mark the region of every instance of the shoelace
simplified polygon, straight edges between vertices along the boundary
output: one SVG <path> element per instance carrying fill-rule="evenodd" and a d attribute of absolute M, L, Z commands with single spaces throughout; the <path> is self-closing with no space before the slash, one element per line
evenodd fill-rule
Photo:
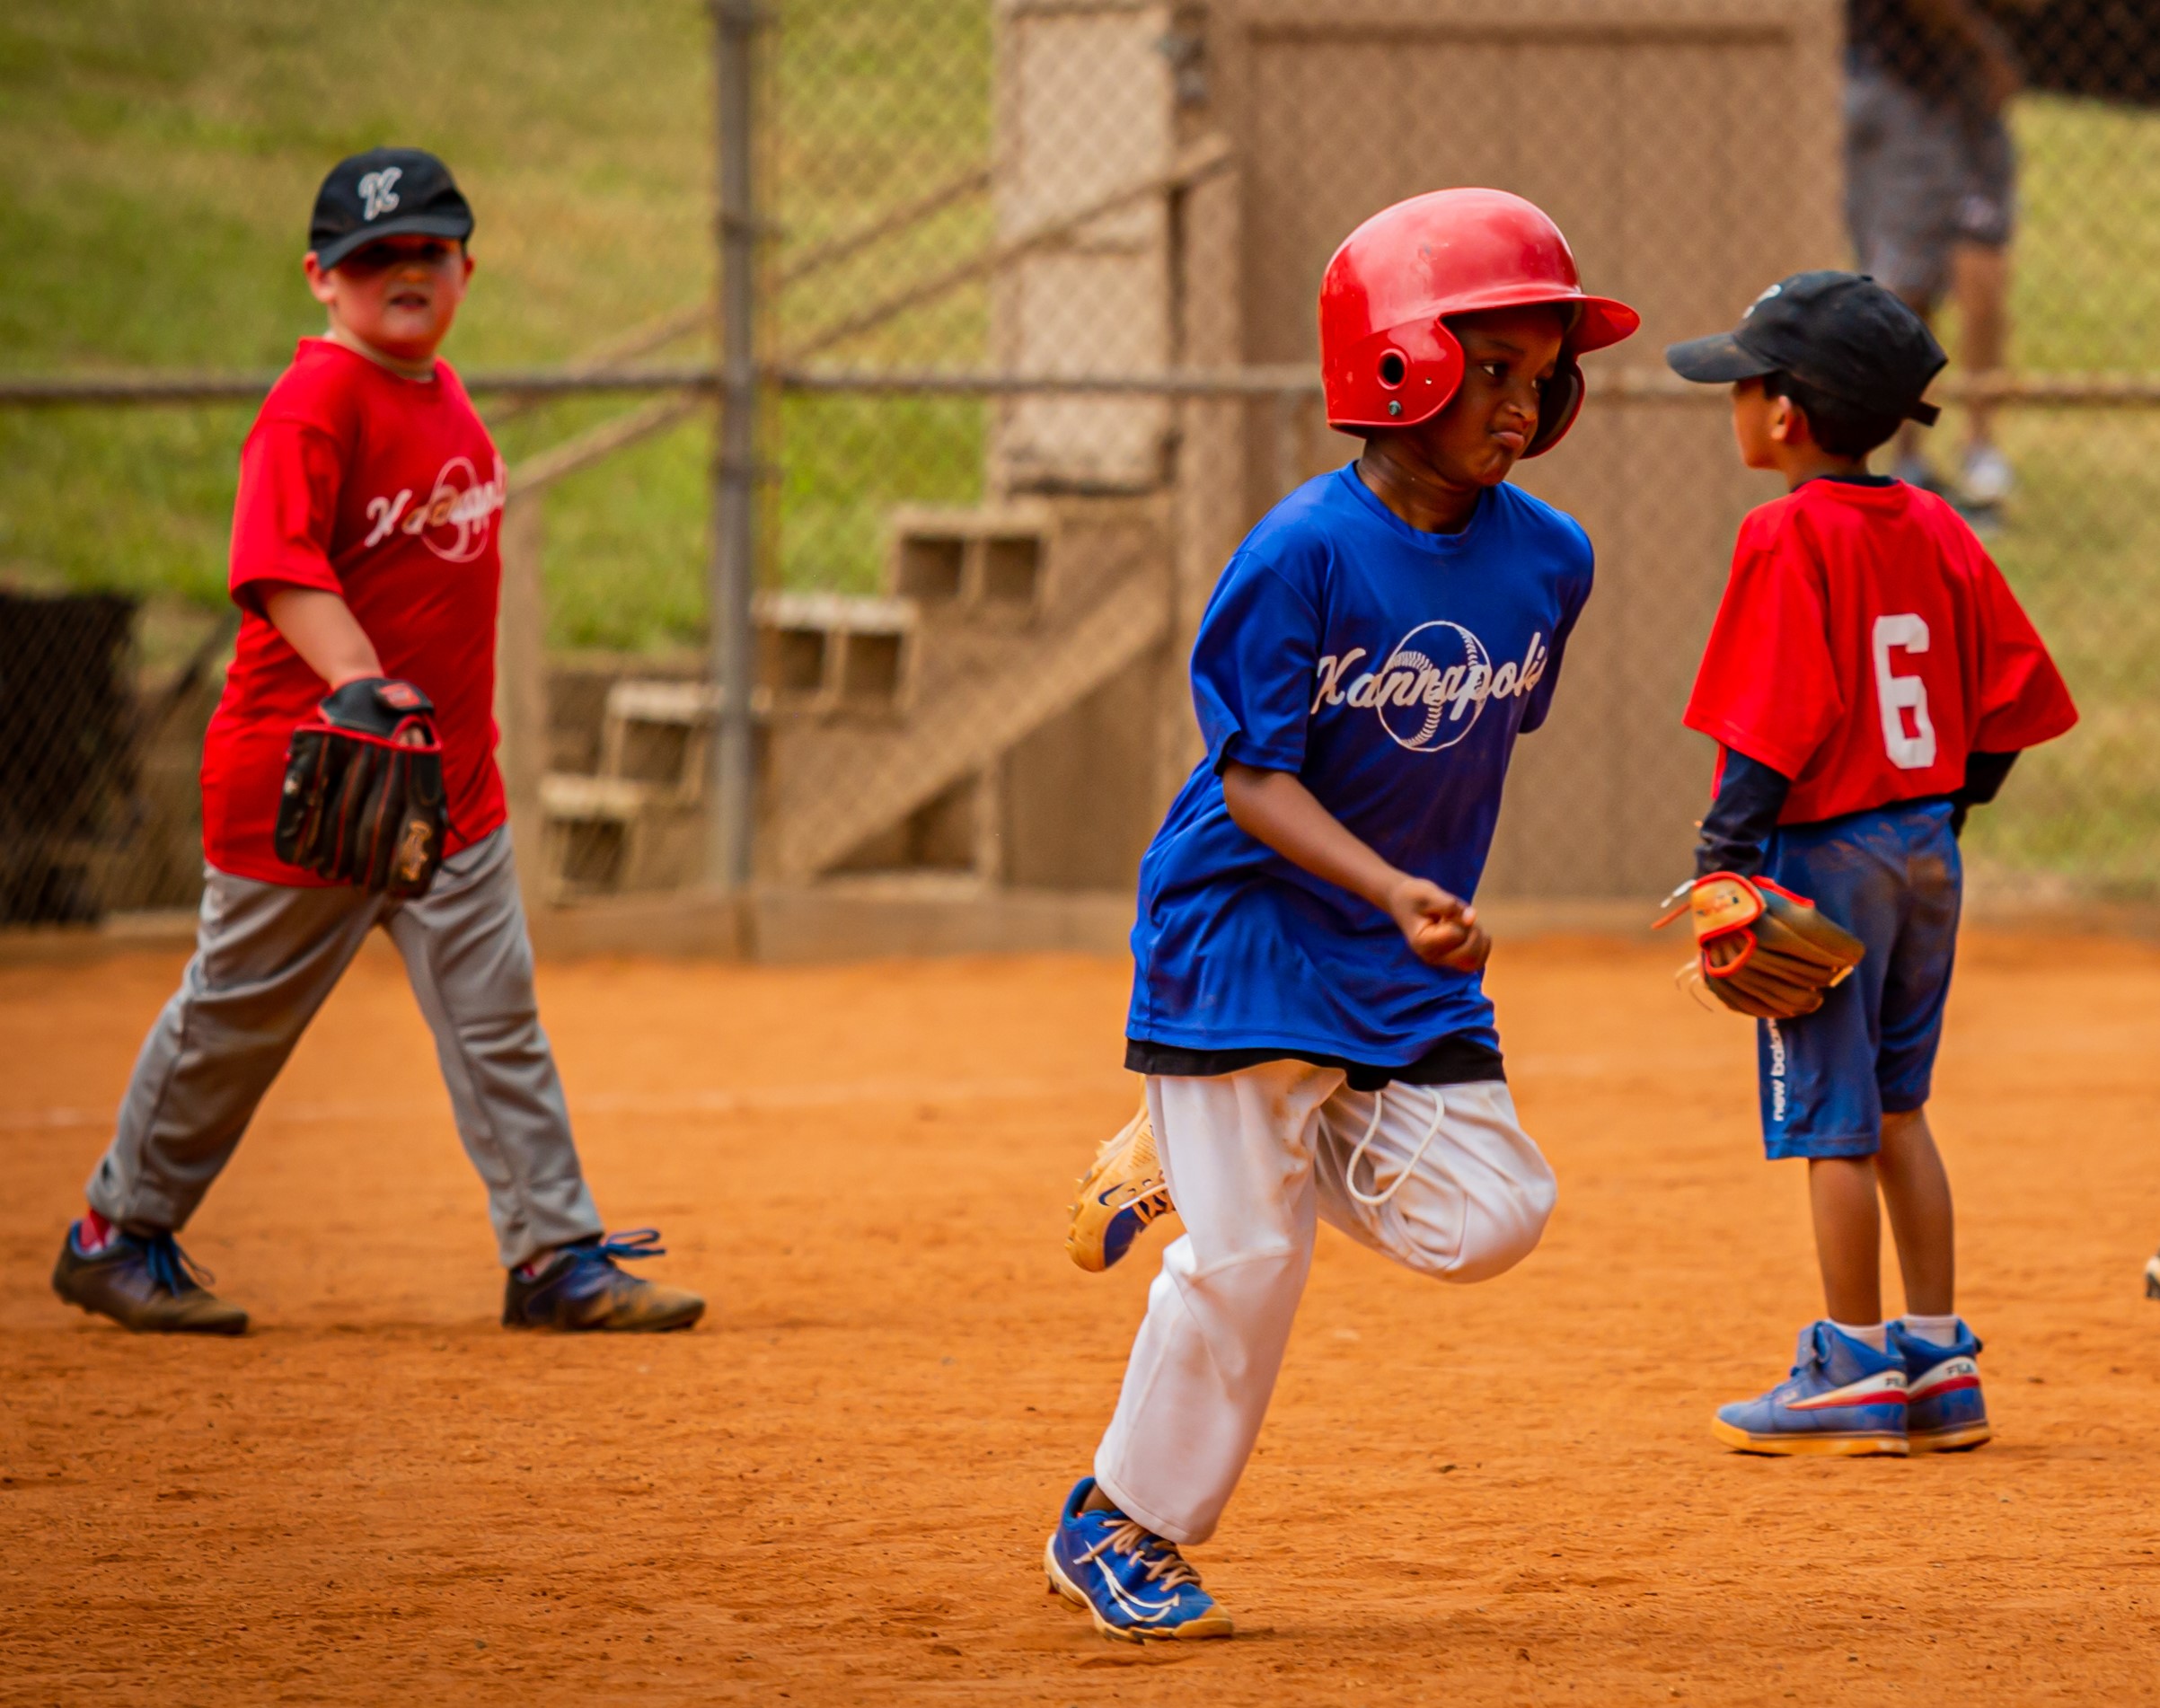
<path fill-rule="evenodd" d="M 1186 1586 L 1201 1587 L 1198 1573 L 1170 1542 L 1153 1535 L 1134 1520 L 1124 1518 L 1106 1533 L 1103 1539 L 1079 1557 L 1081 1564 L 1091 1563 L 1109 1550 L 1135 1558 L 1142 1563 L 1147 1580 L 1168 1590 Z"/>
<path fill-rule="evenodd" d="M 153 1281 L 168 1293 L 176 1295 L 215 1283 L 214 1274 L 186 1254 L 170 1230 L 143 1241 L 146 1269 Z"/>
<path fill-rule="evenodd" d="M 657 1228 L 647 1228 L 606 1235 L 594 1244 L 564 1247 L 574 1262 L 601 1261 L 613 1263 L 666 1256 L 666 1248 L 657 1244 L 661 1236 Z"/>
<path fill-rule="evenodd" d="M 1372 1209 L 1387 1204 L 1415 1171 L 1435 1138 L 1445 1117 L 1445 1102 L 1438 1087 L 1425 1087 L 1432 1096 L 1433 1108 L 1427 1130 L 1406 1164 L 1384 1188 L 1371 1194 L 1361 1190 L 1355 1180 L 1355 1170 L 1377 1135 L 1384 1109 L 1387 1087 L 1375 1091 L 1372 1113 L 1363 1136 L 1351 1156 L 1345 1168 L 1345 1185 L 1351 1196 L 1358 1202 Z"/>

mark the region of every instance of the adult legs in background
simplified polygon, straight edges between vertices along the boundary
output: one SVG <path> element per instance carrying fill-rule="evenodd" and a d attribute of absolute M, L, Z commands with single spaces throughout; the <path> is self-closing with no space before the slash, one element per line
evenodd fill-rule
<path fill-rule="evenodd" d="M 1970 374 L 2002 367 L 2007 355 L 2009 247 L 2015 225 L 2015 156 L 2002 115 L 1926 98 L 1878 66 L 1860 65 L 1848 75 L 1846 104 L 1847 218 L 1856 263 L 1930 321 L 1946 292 L 1960 312 L 1960 365 Z M 2014 477 L 1993 440 L 1993 410 L 1982 404 L 1970 407 L 1962 481 L 1963 497 L 1978 506 L 1994 506 L 2010 495 Z M 1925 462 L 1921 428 L 1909 422 L 1896 441 L 1899 474 L 1916 484 L 1937 484 Z"/>
<path fill-rule="evenodd" d="M 1968 373 L 1989 373 L 2006 365 L 2010 271 L 2008 246 L 1967 242 L 1959 244 L 1953 260 L 1953 292 L 1960 317 L 1961 360 Z M 1962 484 L 1966 497 L 1979 504 L 2000 503 L 2013 489 L 2013 473 L 1994 439 L 1995 408 L 1977 400 L 1967 406 L 1969 431 Z"/>

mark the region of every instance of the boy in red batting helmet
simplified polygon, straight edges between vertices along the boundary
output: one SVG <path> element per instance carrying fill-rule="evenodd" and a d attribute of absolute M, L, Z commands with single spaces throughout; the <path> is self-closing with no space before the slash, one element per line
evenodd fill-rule
<path fill-rule="evenodd" d="M 1505 482 L 1518 458 L 1546 452 L 1565 434 L 1583 398 L 1578 356 L 1631 334 L 1635 312 L 1584 293 L 1562 234 L 1535 206 L 1498 190 L 1455 189 L 1424 195 L 1380 212 L 1350 236 L 1327 267 L 1320 299 L 1320 350 L 1330 425 L 1366 440 L 1357 462 L 1299 488 L 1254 528 L 1224 571 L 1203 617 L 1191 661 L 1195 706 L 1207 748 L 1142 861 L 1126 1066 L 1147 1076 L 1144 1131 L 1186 1228 L 1166 1254 L 1093 1474 L 1073 1487 L 1045 1549 L 1049 1582 L 1111 1635 L 1132 1640 L 1227 1636 L 1231 1625 L 1178 1551 L 1212 1534 L 1262 1424 L 1322 1219 L 1420 1273 L 1465 1282 L 1502 1273 L 1536 1246 L 1554 1202 L 1553 1175 L 1514 1114 L 1482 972 L 1490 946 L 1470 902 L 1486 857 L 1514 739 L 1545 721 L 1570 632 L 1591 590 L 1591 547 L 1578 524 Z M 1099 1168 L 1088 1197 L 1106 1210 L 1133 1200 L 1115 1162 Z"/>
<path fill-rule="evenodd" d="M 702 1301 L 625 1273 L 618 1260 L 659 1255 L 654 1233 L 605 1238 L 574 1146 L 561 1086 L 536 1011 L 532 962 L 493 752 L 494 653 L 505 468 L 454 371 L 436 356 L 467 289 L 472 212 L 443 162 L 417 149 L 380 149 L 340 162 L 319 190 L 304 264 L 310 289 L 328 313 L 327 336 L 302 339 L 243 445 L 231 555 L 231 594 L 243 613 L 235 657 L 207 736 L 201 776 L 207 872 L 196 954 L 142 1047 L 110 1145 L 88 1182 L 89 1210 L 69 1228 L 52 1280 L 61 1299 L 139 1331 L 240 1334 L 247 1314 L 208 1292 L 175 1238 L 237 1147 L 262 1096 L 372 929 L 381 925 L 399 949 L 436 1042 L 460 1135 L 486 1186 L 506 1281 L 505 1325 L 581 1329 L 668 1329 L 695 1322 Z M 336 752 L 348 786 L 383 752 L 425 769 L 429 787 L 399 794 L 398 831 L 352 882 L 289 861 L 285 821 L 304 779 L 287 756 Z"/>
<path fill-rule="evenodd" d="M 1761 1124 L 1769 1158 L 1805 1158 L 1827 1316 L 1802 1331 L 1790 1376 L 1757 1398 L 1721 1407 L 1713 1431 L 1733 1448 L 1769 1454 L 1890 1454 L 1976 1448 L 1990 1435 L 1976 1360 L 1981 1344 L 1954 1309 L 1954 1223 L 1949 1184 L 1925 1114 L 1953 967 L 1962 884 L 1958 834 L 1969 808 L 1994 798 L 2018 752 L 2067 732 L 2077 716 L 2059 674 L 2001 574 L 1957 512 L 1933 494 L 1868 471 L 1868 456 L 1909 420 L 1934 421 L 1923 393 L 1946 358 L 1918 314 L 1870 277 L 1816 270 L 1770 286 L 1732 331 L 1671 347 L 1666 359 L 1685 379 L 1732 384 L 1734 432 L 1746 466 L 1783 475 L 1791 492 L 1748 515 L 1684 721 L 1720 744 L 1720 770 L 1697 852 L 1694 911 L 1708 970 L 1731 922 L 1702 900 L 1782 892 L 1811 899 L 1863 950 L 1851 974 L 1800 1005 L 1757 1007 Z M 1907 1316 L 1886 1324 L 1881 1298 L 1878 1193 L 1888 1208 L 1906 1292 Z"/>

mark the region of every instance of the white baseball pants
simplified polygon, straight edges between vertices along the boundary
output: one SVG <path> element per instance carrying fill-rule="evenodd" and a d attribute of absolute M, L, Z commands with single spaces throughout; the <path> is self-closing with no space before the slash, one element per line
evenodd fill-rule
<path fill-rule="evenodd" d="M 1283 1060 L 1218 1078 L 1148 1077 L 1145 1093 L 1167 1177 L 1186 1232 L 1167 1248 L 1094 1470 L 1100 1488 L 1128 1516 L 1178 1544 L 1203 1542 L 1212 1535 L 1253 1448 L 1272 1394 L 1311 1259 L 1318 1219 L 1419 1272 L 1458 1282 L 1487 1280 L 1516 1264 L 1538 1244 L 1556 1199 L 1552 1169 L 1520 1125 L 1508 1087 L 1499 1080 L 1437 1087 L 1393 1084 L 1379 1094 L 1349 1090 L 1344 1071 Z"/>

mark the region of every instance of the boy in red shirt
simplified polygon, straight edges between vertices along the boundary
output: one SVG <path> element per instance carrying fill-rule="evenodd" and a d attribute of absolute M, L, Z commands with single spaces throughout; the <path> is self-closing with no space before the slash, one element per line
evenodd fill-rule
<path fill-rule="evenodd" d="M 143 1045 L 110 1146 L 87 1184 L 89 1211 L 71 1227 L 52 1280 L 60 1298 L 140 1331 L 241 1334 L 247 1315 L 208 1293 L 174 1237 L 233 1153 L 263 1094 L 373 927 L 383 925 L 399 949 L 436 1043 L 462 1140 L 486 1184 L 507 1286 L 506 1326 L 653 1330 L 689 1326 L 703 1301 L 624 1273 L 618 1260 L 659 1255 L 654 1232 L 606 1238 L 582 1175 L 558 1075 L 536 1012 L 531 954 L 511 856 L 491 711 L 505 466 L 453 370 L 435 357 L 467 288 L 472 214 L 443 163 L 419 150 L 380 149 L 340 162 L 318 192 L 304 265 L 311 291 L 328 311 L 328 336 L 302 340 L 242 447 L 230 586 L 243 613 L 235 657 L 206 738 L 202 779 L 207 869 L 196 955 Z M 415 702 L 434 714 L 447 796 L 445 858 L 431 886 L 413 898 L 331 885 L 277 857 L 274 832 L 293 730 L 310 717 L 362 731 Z"/>
<path fill-rule="evenodd" d="M 1733 332 L 1672 346 L 1667 361 L 1688 380 L 1732 383 L 1735 434 L 1746 465 L 1784 474 L 1791 493 L 1748 515 L 1685 721 L 1722 745 L 1715 793 L 1697 850 L 1697 873 L 1766 877 L 1808 898 L 1864 942 L 1865 957 L 1812 1014 L 1758 1023 L 1761 1117 L 1769 1157 L 1805 1157 L 1828 1317 L 1803 1331 L 1793 1374 L 1758 1399 L 1721 1407 L 1714 1432 L 1732 1448 L 1765 1453 L 1894 1454 L 1976 1447 L 1990 1434 L 1975 1361 L 1981 1346 L 1954 1309 L 1954 1228 L 1949 1184 L 1924 1113 L 1952 972 L 1962 884 L 1957 836 L 1969 807 L 1993 799 L 2018 752 L 2066 732 L 2077 716 L 2059 674 L 1997 567 L 1953 507 L 1933 494 L 1867 471 L 1867 456 L 1909 419 L 1935 420 L 1922 395 L 1946 357 L 1918 315 L 1869 277 L 1821 270 L 1791 277 L 1764 293 Z M 1886 1324 L 1880 1297 L 1878 1190 L 1888 1209 L 1906 1290 L 1907 1315 Z"/>

